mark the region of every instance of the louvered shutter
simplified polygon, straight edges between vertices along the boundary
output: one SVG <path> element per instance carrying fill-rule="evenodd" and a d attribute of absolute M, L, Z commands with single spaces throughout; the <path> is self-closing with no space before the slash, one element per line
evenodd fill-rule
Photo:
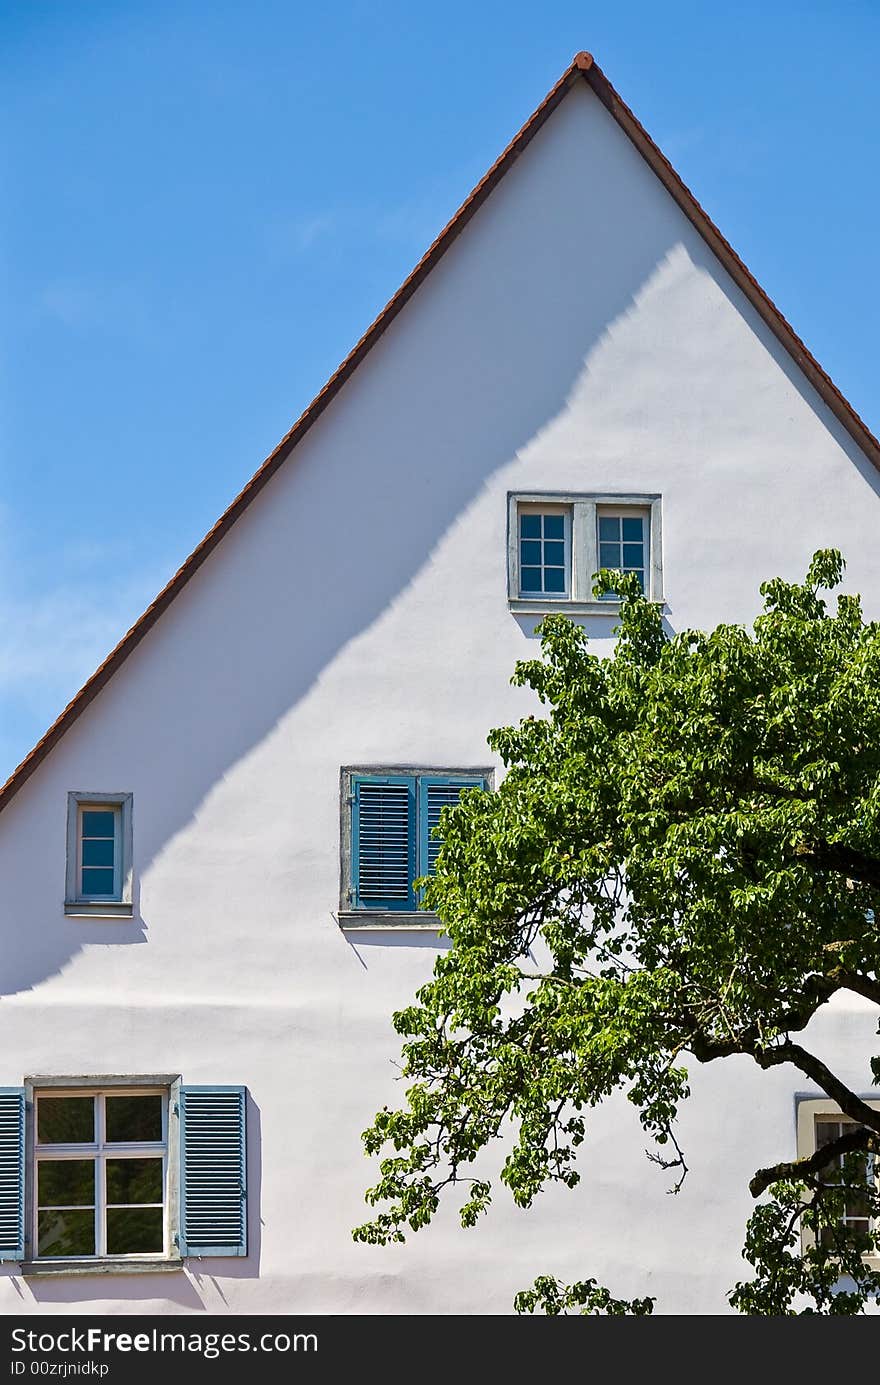
<path fill-rule="evenodd" d="M 415 780 L 407 776 L 358 776 L 353 780 L 352 851 L 352 880 L 355 908 L 406 911 L 416 907 L 411 883 L 416 874 L 415 845 Z"/>
<path fill-rule="evenodd" d="M 23 1088 L 0 1088 L 0 1261 L 21 1261 L 24 1257 L 24 1198 L 25 1094 Z"/>
<path fill-rule="evenodd" d="M 181 1141 L 181 1254 L 203 1256 L 245 1256 L 247 1252 L 246 1139 L 246 1088 L 227 1086 L 191 1086 L 180 1088 Z"/>
<path fill-rule="evenodd" d="M 429 875 L 434 873 L 439 852 L 442 846 L 442 838 L 433 836 L 433 830 L 438 827 L 443 808 L 457 804 L 462 790 L 476 786 L 486 786 L 482 778 L 446 778 L 431 776 L 421 776 L 419 785 L 420 855 L 418 875 Z"/>

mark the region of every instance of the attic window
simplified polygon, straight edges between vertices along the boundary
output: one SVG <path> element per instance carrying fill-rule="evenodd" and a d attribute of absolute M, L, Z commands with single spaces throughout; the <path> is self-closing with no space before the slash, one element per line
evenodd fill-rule
<path fill-rule="evenodd" d="M 523 505 L 519 510 L 519 594 L 525 598 L 543 594 L 552 599 L 564 599 L 570 591 L 570 547 L 571 515 L 568 509 L 561 507 Z"/>
<path fill-rule="evenodd" d="M 652 602 L 663 603 L 661 552 L 661 498 L 655 494 L 578 494 L 558 492 L 531 493 L 521 492 L 508 494 L 508 603 L 512 613 L 542 615 L 557 610 L 573 616 L 585 614 L 613 615 L 619 610 L 619 599 L 610 591 L 598 601 L 593 594 L 593 577 L 601 568 L 636 573 L 645 594 Z"/>
<path fill-rule="evenodd" d="M 67 857 L 65 907 L 66 914 L 97 916 L 130 916 L 132 912 L 131 877 L 132 833 L 131 794 L 71 792 L 68 796 Z"/>

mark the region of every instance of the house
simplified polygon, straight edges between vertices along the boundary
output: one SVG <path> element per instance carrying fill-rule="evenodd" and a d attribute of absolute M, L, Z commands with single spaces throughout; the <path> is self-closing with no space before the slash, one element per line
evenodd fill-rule
<path fill-rule="evenodd" d="M 623 1101 L 597 1113 L 578 1191 L 549 1190 L 526 1217 L 500 1199 L 477 1229 L 463 1233 L 450 1209 L 406 1246 L 368 1247 L 351 1241 L 374 1171 L 358 1138 L 376 1110 L 399 1094 L 391 1013 L 411 998 L 443 944 L 434 919 L 416 910 L 410 880 L 431 864 L 430 823 L 461 785 L 498 779 L 485 733 L 533 708 L 528 692 L 508 686 L 515 660 L 535 651 L 534 626 L 547 609 L 568 611 L 605 650 L 613 639 L 615 603 L 593 601 L 588 580 L 599 561 L 636 569 L 673 628 L 752 618 L 765 575 L 801 576 L 814 548 L 839 545 L 871 615 L 880 609 L 880 446 L 711 222 L 589 55 L 579 54 L 342 365 L 193 554 L 0 791 L 2 954 L 0 1029 L 0 1305 L 4 1312 L 502 1313 L 537 1272 L 597 1277 L 623 1296 L 656 1293 L 666 1311 L 719 1312 L 737 1276 L 750 1173 L 787 1153 L 815 1135 L 789 1071 L 697 1070 L 681 1123 L 692 1173 L 677 1199 L 645 1161 L 635 1115 Z M 839 1001 L 815 1021 L 830 1059 L 866 1089 L 873 1019 L 861 1001 Z"/>

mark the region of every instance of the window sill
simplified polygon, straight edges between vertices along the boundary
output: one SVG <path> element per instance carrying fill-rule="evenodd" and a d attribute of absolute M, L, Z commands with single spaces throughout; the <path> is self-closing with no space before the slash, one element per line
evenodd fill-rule
<path fill-rule="evenodd" d="M 340 910 L 335 916 L 340 927 L 344 932 L 363 931 L 376 931 L 437 932 L 441 930 L 442 924 L 436 915 L 427 911 L 405 912 L 381 912 Z"/>
<path fill-rule="evenodd" d="M 121 1258 L 107 1257 L 90 1260 L 64 1259 L 21 1261 L 21 1275 L 31 1277 L 54 1276 L 69 1277 L 87 1275 L 166 1273 L 181 1271 L 185 1266 L 182 1258 L 160 1259 L 144 1257 L 129 1257 Z"/>
<path fill-rule="evenodd" d="M 557 601 L 547 600 L 534 600 L 522 598 L 508 598 L 508 606 L 513 614 L 544 616 L 557 613 L 573 616 L 592 615 L 596 616 L 619 617 L 621 605 L 620 600 L 592 601 L 587 602 L 562 599 Z M 651 600 L 652 605 L 663 607 L 666 602 L 661 598 Z"/>
<path fill-rule="evenodd" d="M 131 901 L 105 901 L 97 902 L 66 900 L 64 904 L 64 914 L 69 917 L 81 917 L 113 919 L 122 918 L 131 918 L 133 914 L 133 907 Z"/>

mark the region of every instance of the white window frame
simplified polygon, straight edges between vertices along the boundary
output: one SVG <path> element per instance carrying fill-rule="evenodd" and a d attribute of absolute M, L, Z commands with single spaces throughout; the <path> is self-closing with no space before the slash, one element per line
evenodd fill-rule
<path fill-rule="evenodd" d="M 66 882 L 64 910 L 67 915 L 95 917 L 130 917 L 132 913 L 132 793 L 70 791 L 68 795 L 67 816 Z M 114 889 L 112 895 L 86 895 L 81 891 L 82 871 L 82 825 L 84 812 L 104 809 L 114 813 Z"/>
<path fill-rule="evenodd" d="M 847 1123 L 851 1120 L 840 1108 L 837 1103 L 826 1098 L 800 1098 L 797 1103 L 796 1133 L 798 1158 L 809 1157 L 817 1151 L 816 1130 L 816 1117 L 826 1117 Z M 804 1250 L 816 1243 L 812 1230 L 801 1227 L 801 1242 Z M 863 1259 L 870 1268 L 880 1271 L 880 1254 L 864 1254 Z M 880 1099 L 864 1096 L 860 1100 L 872 1109 L 880 1112 Z M 880 1160 L 874 1160 L 875 1179 L 880 1180 Z"/>
<path fill-rule="evenodd" d="M 559 609 L 570 615 L 595 615 L 616 616 L 621 602 L 615 598 L 595 599 L 592 592 L 593 576 L 598 570 L 598 517 L 600 512 L 645 516 L 647 521 L 646 594 L 653 603 L 663 605 L 661 496 L 657 494 L 542 492 L 508 492 L 508 606 L 513 613 L 540 615 Z M 565 530 L 568 538 L 569 589 L 565 596 L 541 593 L 523 595 L 520 589 L 519 515 L 522 509 L 559 513 L 560 509 L 570 518 Z"/>
<path fill-rule="evenodd" d="M 171 1258 L 172 1213 L 176 1204 L 176 1187 L 170 1174 L 174 1166 L 171 1123 L 172 1091 L 179 1079 L 155 1081 L 76 1085 L 75 1079 L 52 1080 L 49 1084 L 37 1078 L 30 1081 L 30 1107 L 33 1114 L 28 1153 L 29 1233 L 34 1265 L 63 1268 L 67 1266 L 84 1268 L 100 1263 L 126 1265 L 159 1264 Z M 42 1160 L 55 1161 L 92 1159 L 96 1165 L 95 1190 L 95 1252 L 91 1256 L 38 1256 L 39 1195 L 38 1190 L 38 1167 Z M 155 1252 L 113 1253 L 107 1252 L 106 1162 L 108 1158 L 154 1158 L 162 1156 L 162 1249 Z M 38 1141 L 40 1100 L 87 1096 L 95 1099 L 95 1140 L 88 1143 L 41 1146 Z M 106 1098 L 121 1096 L 160 1096 L 162 1100 L 162 1140 L 154 1142 L 123 1142 L 108 1144 L 104 1138 L 106 1129 Z M 151 1207 L 159 1204 L 137 1204 Z"/>
<path fill-rule="evenodd" d="M 644 570 L 646 594 L 650 593 L 652 586 L 651 561 L 651 532 L 650 512 L 647 507 L 638 505 L 603 504 L 597 502 L 595 510 L 596 536 L 596 564 L 601 567 L 600 555 L 599 523 L 602 518 L 640 518 L 643 522 Z M 602 605 L 606 605 L 611 601 L 620 601 L 612 592 L 601 598 Z"/>
<path fill-rule="evenodd" d="M 520 581 L 519 562 L 521 547 L 519 519 L 523 513 L 528 514 L 559 516 L 563 517 L 563 540 L 564 550 L 563 567 L 565 578 L 565 586 L 562 592 L 541 592 L 523 593 L 518 589 L 519 599 L 532 600 L 556 604 L 560 602 L 564 603 L 571 601 L 572 581 L 572 514 L 571 507 L 553 503 L 528 503 L 524 501 L 518 505 L 516 523 L 517 571 L 517 585 Z M 542 561 L 541 567 L 542 577 L 545 567 Z M 542 546 L 542 559 L 543 561 L 543 539 Z"/>

